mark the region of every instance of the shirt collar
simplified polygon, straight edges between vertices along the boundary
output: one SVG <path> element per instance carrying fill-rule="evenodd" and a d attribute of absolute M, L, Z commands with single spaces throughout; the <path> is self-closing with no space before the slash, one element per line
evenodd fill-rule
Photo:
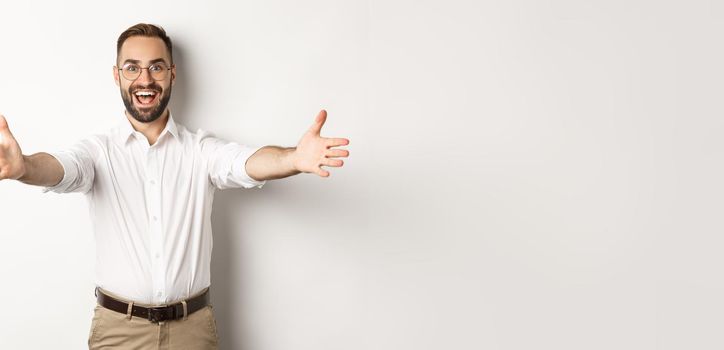
<path fill-rule="evenodd" d="M 124 117 L 119 129 L 118 136 L 118 140 L 120 144 L 125 145 L 130 137 L 136 132 L 131 123 L 126 116 L 124 110 Z M 169 117 L 167 123 L 165 127 L 159 135 L 159 139 L 167 132 L 171 134 L 174 138 L 178 139 L 178 131 L 177 126 L 173 118 L 174 117 L 169 109 Z"/>

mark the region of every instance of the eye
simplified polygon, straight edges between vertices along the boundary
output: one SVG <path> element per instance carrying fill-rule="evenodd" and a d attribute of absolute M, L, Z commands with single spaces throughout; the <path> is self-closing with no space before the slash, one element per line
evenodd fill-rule
<path fill-rule="evenodd" d="M 159 64 L 154 64 L 150 66 L 149 69 L 152 72 L 159 72 L 165 70 L 165 68 L 163 65 Z"/>
<path fill-rule="evenodd" d="M 134 73 L 138 71 L 139 71 L 139 66 L 132 64 L 128 64 L 123 67 L 123 70 L 126 70 L 127 72 Z"/>

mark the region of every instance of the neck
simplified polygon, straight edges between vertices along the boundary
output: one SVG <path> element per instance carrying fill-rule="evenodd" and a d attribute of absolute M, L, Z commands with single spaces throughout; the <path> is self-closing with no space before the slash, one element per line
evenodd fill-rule
<path fill-rule="evenodd" d="M 135 130 L 142 133 L 148 140 L 150 145 L 155 144 L 158 138 L 165 127 L 169 118 L 169 110 L 167 107 L 164 111 L 161 117 L 150 123 L 143 123 L 138 121 L 134 118 L 126 111 L 125 114 L 127 118 L 132 125 Z"/>

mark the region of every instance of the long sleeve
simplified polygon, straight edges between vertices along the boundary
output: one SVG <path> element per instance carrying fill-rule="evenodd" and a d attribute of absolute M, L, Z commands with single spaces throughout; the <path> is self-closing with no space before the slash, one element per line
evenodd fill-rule
<path fill-rule="evenodd" d="M 41 191 L 44 193 L 51 191 L 58 193 L 69 193 L 73 192 L 88 193 L 92 188 L 95 174 L 93 160 L 93 145 L 91 141 L 86 139 L 78 142 L 65 150 L 50 152 L 46 152 L 58 160 L 64 169 L 64 175 L 61 181 L 54 186 L 46 187 Z"/>
<path fill-rule="evenodd" d="M 246 171 L 245 165 L 248 158 L 263 146 L 250 146 L 224 140 L 217 138 L 206 132 L 199 130 L 201 147 L 201 152 L 207 161 L 210 182 L 217 188 L 221 190 L 225 189 L 242 187 L 246 189 L 256 187 L 260 188 L 267 182 L 256 180 L 250 177 Z"/>

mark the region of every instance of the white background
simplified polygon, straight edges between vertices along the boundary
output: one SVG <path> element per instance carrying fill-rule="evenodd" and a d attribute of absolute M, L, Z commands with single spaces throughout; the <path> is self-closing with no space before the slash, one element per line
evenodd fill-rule
<path fill-rule="evenodd" d="M 174 40 L 178 77 L 171 103 L 175 118 L 193 131 L 200 127 L 245 144 L 294 146 L 321 107 L 330 113 L 321 135 L 349 137 L 350 158 L 326 180 L 309 174 L 270 182 L 262 189 L 221 191 L 215 200 L 212 293 L 223 350 L 583 349 L 722 349 L 724 320 L 723 153 L 724 5 L 717 1 L 519 1 L 284 1 L 167 1 L 4 3 L 0 6 L 0 106 L 25 154 L 61 149 L 94 132 L 104 131 L 122 118 L 123 105 L 112 77 L 116 37 L 129 26 L 143 21 L 162 25 Z M 42 194 L 40 189 L 5 180 L 0 185 L 0 349 L 83 349 L 86 345 L 93 308 L 93 240 L 83 195 Z"/>

